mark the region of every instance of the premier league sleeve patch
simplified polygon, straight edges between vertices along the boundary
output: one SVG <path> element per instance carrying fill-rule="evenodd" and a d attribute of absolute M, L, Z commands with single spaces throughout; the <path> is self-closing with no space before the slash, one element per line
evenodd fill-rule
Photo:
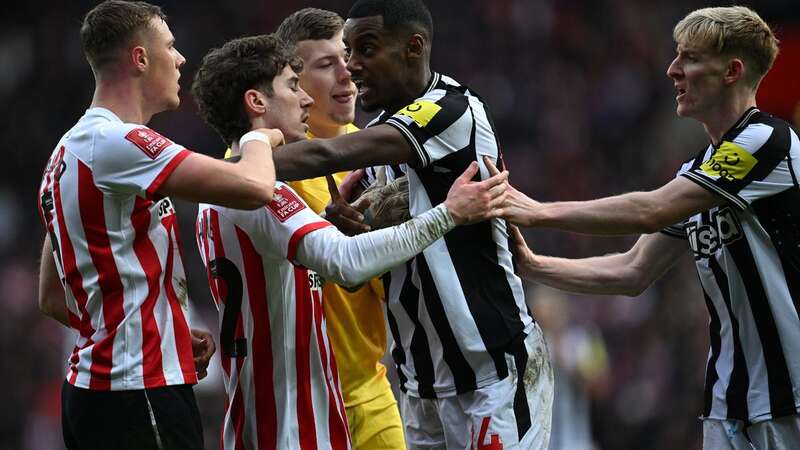
<path fill-rule="evenodd" d="M 158 133 L 148 128 L 136 128 L 127 133 L 125 138 L 135 145 L 141 150 L 150 158 L 155 160 L 163 150 L 173 144 L 170 140 L 164 137 Z"/>
<path fill-rule="evenodd" d="M 743 179 L 754 167 L 758 161 L 752 154 L 742 147 L 732 142 L 725 141 L 709 160 L 703 163 L 700 167 L 707 175 L 724 179 L 730 182 Z"/>
<path fill-rule="evenodd" d="M 441 106 L 431 101 L 423 100 L 419 100 L 407 106 L 396 113 L 398 115 L 402 115 L 410 118 L 416 122 L 419 127 L 425 127 L 442 108 Z"/>
<path fill-rule="evenodd" d="M 305 204 L 301 201 L 293 191 L 287 187 L 282 185 L 275 189 L 272 201 L 268 203 L 267 207 L 271 212 L 280 222 L 284 222 L 299 212 L 306 208 Z"/>

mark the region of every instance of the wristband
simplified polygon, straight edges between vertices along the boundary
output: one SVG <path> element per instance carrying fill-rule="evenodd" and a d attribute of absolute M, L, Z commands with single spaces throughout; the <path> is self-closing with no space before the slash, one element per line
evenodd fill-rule
<path fill-rule="evenodd" d="M 239 141 L 239 145 L 240 149 L 248 142 L 253 141 L 258 141 L 262 142 L 271 147 L 269 139 L 267 135 L 262 132 L 258 131 L 251 131 L 246 133 L 241 137 Z"/>

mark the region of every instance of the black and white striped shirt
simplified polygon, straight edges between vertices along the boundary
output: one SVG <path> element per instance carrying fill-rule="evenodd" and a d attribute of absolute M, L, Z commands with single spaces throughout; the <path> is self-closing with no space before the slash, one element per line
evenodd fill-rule
<path fill-rule="evenodd" d="M 797 133 L 783 121 L 751 107 L 732 129 L 725 134 L 719 147 L 711 145 L 681 167 L 678 174 L 725 198 L 728 203 L 692 217 L 682 224 L 662 230 L 667 234 L 688 238 L 695 259 L 710 315 L 710 353 L 708 359 L 703 417 L 756 422 L 797 413 L 800 402 L 800 219 L 800 195 L 796 175 L 800 167 L 800 144 Z"/>
<path fill-rule="evenodd" d="M 508 373 L 507 358 L 534 324 L 525 303 L 521 280 L 514 274 L 506 224 L 504 220 L 493 220 L 456 228 L 416 257 L 392 271 L 387 279 L 388 319 L 395 342 L 392 352 L 404 393 L 425 398 L 443 397 L 472 391 L 506 377 Z M 451 185 L 472 161 L 479 161 L 481 180 L 490 176 L 480 156 L 487 155 L 495 161 L 502 159 L 493 124 L 486 106 L 476 94 L 447 76 L 434 73 L 431 82 L 422 96 L 393 115 L 383 112 L 369 126 L 387 124 L 399 130 L 420 159 L 416 165 L 387 166 L 387 180 L 404 173 L 408 176 L 410 214 L 416 216 L 445 200 Z"/>

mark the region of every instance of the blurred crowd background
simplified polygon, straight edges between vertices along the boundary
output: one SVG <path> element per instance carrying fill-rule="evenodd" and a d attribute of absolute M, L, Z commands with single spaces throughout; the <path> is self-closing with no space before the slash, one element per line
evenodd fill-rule
<path fill-rule="evenodd" d="M 577 200 L 658 187 L 672 178 L 680 163 L 708 144 L 698 123 L 675 117 L 673 85 L 664 73 L 675 52 L 670 30 L 689 10 L 712 5 L 699 1 L 642 2 L 631 0 L 462 0 L 458 2 L 429 0 L 435 23 L 433 67 L 480 92 L 493 112 L 514 185 L 538 200 Z M 78 31 L 82 16 L 97 2 L 80 0 L 67 2 L 18 2 L 0 17 L 0 140 L 6 158 L 0 166 L 0 385 L 0 449 L 61 449 L 59 395 L 68 352 L 75 336 L 38 312 L 36 287 L 39 255 L 44 234 L 36 210 L 36 194 L 43 166 L 60 136 L 80 117 L 92 99 L 93 78 L 80 49 Z M 548 338 L 557 379 L 552 448 L 568 450 L 611 449 L 663 450 L 700 449 L 700 412 L 707 347 L 707 315 L 691 258 L 687 257 L 639 298 L 588 297 L 528 286 L 528 299 Z M 221 156 L 222 142 L 198 117 L 188 87 L 204 53 L 231 38 L 272 31 L 284 16 L 306 5 L 347 13 L 350 0 L 212 1 L 161 0 L 179 49 L 188 60 L 182 71 L 183 101 L 178 111 L 157 115 L 150 125 L 173 140 L 210 155 Z M 798 124 L 800 87 L 795 75 L 800 67 L 800 11 L 795 0 L 747 2 L 773 25 L 783 46 L 777 64 L 765 82 L 758 102 L 764 109 Z M 215 331 L 217 320 L 193 240 L 195 204 L 178 202 L 195 324 Z M 538 231 L 526 232 L 530 246 L 542 254 L 583 257 L 628 249 L 635 238 L 596 238 L 564 233 Z M 204 416 L 207 449 L 218 448 L 223 386 L 213 374 L 196 389 Z M 359 114 L 361 126 L 370 118 Z"/>

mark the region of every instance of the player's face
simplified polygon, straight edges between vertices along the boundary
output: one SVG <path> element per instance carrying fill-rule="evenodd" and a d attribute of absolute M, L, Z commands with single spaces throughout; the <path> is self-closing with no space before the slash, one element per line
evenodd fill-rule
<path fill-rule="evenodd" d="M 146 32 L 144 46 L 147 52 L 149 66 L 145 75 L 148 80 L 148 87 L 143 95 L 150 96 L 150 104 L 158 105 L 159 110 L 169 110 L 177 108 L 180 102 L 179 89 L 180 68 L 186 60 L 175 47 L 175 40 L 166 22 L 159 18 L 152 18 L 150 29 Z"/>
<path fill-rule="evenodd" d="M 362 107 L 365 111 L 370 112 L 381 108 L 386 109 L 393 106 L 403 105 L 407 102 L 403 97 L 405 81 L 408 68 L 405 56 L 405 42 L 397 38 L 383 28 L 383 18 L 378 16 L 346 20 L 343 38 L 349 54 L 347 67 L 357 87 Z"/>
<path fill-rule="evenodd" d="M 300 41 L 296 47 L 296 54 L 304 61 L 304 67 L 300 76 L 300 87 L 314 99 L 314 103 L 310 110 L 309 124 L 313 130 L 319 127 L 328 127 L 345 125 L 354 121 L 355 109 L 356 88 L 346 67 L 345 50 L 341 30 L 331 38 L 323 40 L 308 40 Z"/>
<path fill-rule="evenodd" d="M 724 80 L 726 69 L 726 60 L 722 57 L 701 46 L 684 43 L 678 43 L 676 57 L 671 63 L 666 74 L 673 79 L 677 93 L 677 114 L 682 117 L 690 117 L 700 120 L 706 119 L 723 98 Z"/>
<path fill-rule="evenodd" d="M 266 125 L 271 128 L 277 128 L 281 130 L 287 142 L 292 142 L 305 139 L 308 128 L 306 122 L 309 117 L 309 109 L 315 101 L 299 86 L 299 77 L 288 64 L 273 80 L 273 95 L 267 98 L 267 111 L 265 115 Z"/>

